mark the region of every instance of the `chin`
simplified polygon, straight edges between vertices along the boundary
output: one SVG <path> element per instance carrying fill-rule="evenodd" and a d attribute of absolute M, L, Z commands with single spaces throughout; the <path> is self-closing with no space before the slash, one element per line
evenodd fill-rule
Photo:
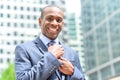
<path fill-rule="evenodd" d="M 58 37 L 52 37 L 49 39 L 53 40 L 57 38 Z"/>

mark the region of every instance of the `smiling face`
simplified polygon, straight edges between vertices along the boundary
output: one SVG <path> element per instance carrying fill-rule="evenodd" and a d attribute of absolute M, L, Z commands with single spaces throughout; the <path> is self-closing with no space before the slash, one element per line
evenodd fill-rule
<path fill-rule="evenodd" d="M 49 38 L 49 39 L 54 40 L 56 37 L 57 39 L 58 34 L 61 32 L 63 24 L 63 20 L 64 14 L 62 10 L 56 7 L 52 6 L 50 7 L 46 7 L 44 10 L 42 18 L 39 18 L 39 23 L 41 27 L 42 34 Z"/>

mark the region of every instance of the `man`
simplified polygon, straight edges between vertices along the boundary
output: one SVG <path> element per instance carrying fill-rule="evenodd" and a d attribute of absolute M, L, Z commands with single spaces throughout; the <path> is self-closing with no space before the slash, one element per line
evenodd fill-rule
<path fill-rule="evenodd" d="M 64 14 L 62 10 L 58 7 L 54 5 L 52 5 L 44 7 L 41 13 L 41 17 L 39 19 L 39 24 L 41 28 L 41 35 L 36 40 L 29 42 L 24 43 L 17 46 L 15 50 L 15 64 L 16 80 L 85 80 L 80 64 L 78 54 L 74 51 L 71 48 L 67 47 L 59 41 L 58 36 L 62 29 L 63 24 L 63 20 Z"/>

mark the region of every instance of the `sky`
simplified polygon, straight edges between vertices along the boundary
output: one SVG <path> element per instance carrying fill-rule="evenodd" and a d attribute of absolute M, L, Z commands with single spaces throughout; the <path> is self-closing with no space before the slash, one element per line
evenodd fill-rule
<path fill-rule="evenodd" d="M 74 12 L 78 15 L 80 15 L 81 9 L 80 0 L 66 0 L 66 2 L 67 12 L 72 13 L 70 12 Z"/>

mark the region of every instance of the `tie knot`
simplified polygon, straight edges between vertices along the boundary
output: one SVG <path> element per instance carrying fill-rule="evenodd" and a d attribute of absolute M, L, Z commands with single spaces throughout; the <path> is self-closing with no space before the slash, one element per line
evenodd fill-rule
<path fill-rule="evenodd" d="M 52 40 L 52 42 L 51 40 L 48 44 L 48 46 L 53 45 L 56 43 L 56 42 Z"/>

